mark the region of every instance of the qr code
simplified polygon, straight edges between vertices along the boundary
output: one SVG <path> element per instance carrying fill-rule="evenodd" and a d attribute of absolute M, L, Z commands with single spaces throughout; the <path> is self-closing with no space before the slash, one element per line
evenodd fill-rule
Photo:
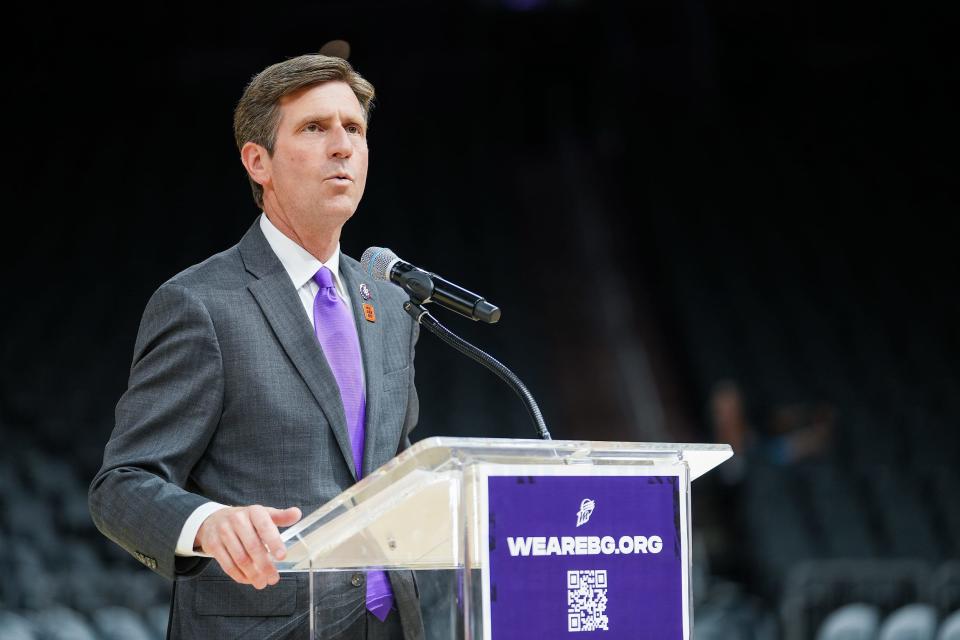
<path fill-rule="evenodd" d="M 605 613 L 607 605 L 607 570 L 576 570 L 567 572 L 568 614 L 568 632 L 609 630 L 609 619 Z"/>

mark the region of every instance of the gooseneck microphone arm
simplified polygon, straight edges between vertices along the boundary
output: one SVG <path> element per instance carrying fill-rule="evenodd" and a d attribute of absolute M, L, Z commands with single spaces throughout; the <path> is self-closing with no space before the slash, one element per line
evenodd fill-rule
<path fill-rule="evenodd" d="M 458 336 L 446 328 L 419 303 L 412 299 L 403 304 L 404 310 L 417 322 L 447 344 L 491 371 L 507 384 L 521 399 L 535 425 L 540 438 L 547 441 L 552 439 L 539 408 L 531 393 L 523 383 L 510 369 L 488 354 Z"/>

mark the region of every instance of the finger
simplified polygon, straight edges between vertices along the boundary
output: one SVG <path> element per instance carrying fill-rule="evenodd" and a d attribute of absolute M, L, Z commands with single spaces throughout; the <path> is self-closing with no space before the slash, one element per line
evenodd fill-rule
<path fill-rule="evenodd" d="M 271 518 L 267 509 L 263 508 L 259 509 L 251 509 L 250 514 L 250 519 L 261 540 L 277 560 L 282 560 L 285 555 L 285 547 L 280 536 L 277 526 Z"/>
<path fill-rule="evenodd" d="M 223 544 L 218 541 L 210 543 L 210 552 L 220 565 L 224 572 L 236 582 L 240 584 L 249 584 L 249 581 L 241 570 L 236 565 L 233 561 L 229 552 Z"/>
<path fill-rule="evenodd" d="M 299 508 L 295 507 L 291 507 L 286 509 L 266 508 L 274 524 L 279 527 L 286 527 L 294 524 L 301 519 L 301 512 Z"/>
<path fill-rule="evenodd" d="M 262 588 L 258 583 L 255 567 L 253 560 L 246 551 L 243 544 L 240 539 L 236 534 L 232 526 L 232 522 L 225 522 L 223 527 L 220 531 L 220 538 L 227 550 L 232 560 L 244 577 L 246 582 L 258 588 Z"/>
<path fill-rule="evenodd" d="M 259 510 L 263 507 L 251 508 L 237 513 L 234 517 L 234 532 L 240 540 L 247 554 L 252 560 L 251 571 L 247 571 L 256 586 L 260 589 L 268 583 L 274 583 L 278 577 L 276 570 L 268 556 L 263 541 L 258 534 L 251 521 L 251 511 Z"/>

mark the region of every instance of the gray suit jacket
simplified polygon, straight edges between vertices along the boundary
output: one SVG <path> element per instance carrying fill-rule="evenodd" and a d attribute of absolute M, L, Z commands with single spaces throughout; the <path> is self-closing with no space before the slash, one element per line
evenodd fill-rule
<path fill-rule="evenodd" d="M 136 343 L 128 388 L 116 408 L 116 426 L 105 449 L 103 465 L 90 486 L 89 504 L 96 527 L 148 567 L 175 582 L 169 633 L 172 638 L 256 638 L 305 637 L 308 594 L 305 574 L 283 574 L 279 583 L 262 591 L 233 582 L 214 561 L 174 556 L 176 542 L 185 520 L 198 506 L 210 500 L 230 505 L 298 506 L 306 515 L 357 482 L 339 389 L 288 275 L 255 222 L 239 244 L 179 274 L 159 288 L 146 306 Z M 357 261 L 342 255 L 339 269 L 354 308 L 366 379 L 366 438 L 363 471 L 372 472 L 407 446 L 418 415 L 413 363 L 418 327 L 402 309 L 403 291 L 364 276 Z M 353 574 L 340 572 L 321 576 L 318 618 L 326 636 L 333 636 L 364 612 L 365 588 L 357 588 Z M 417 590 L 412 573 L 389 574 L 407 638 L 423 637 Z M 362 282 L 369 286 L 376 322 L 365 320 L 359 288 Z"/>

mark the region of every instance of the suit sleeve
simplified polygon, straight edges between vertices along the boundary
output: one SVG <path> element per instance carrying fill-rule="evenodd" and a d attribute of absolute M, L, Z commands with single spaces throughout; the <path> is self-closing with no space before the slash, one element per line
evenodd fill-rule
<path fill-rule="evenodd" d="M 176 574 L 198 571 L 207 561 L 199 558 L 174 556 L 178 537 L 187 518 L 208 499 L 185 490 L 191 472 L 213 436 L 221 416 L 224 386 L 222 359 L 212 320 L 205 306 L 195 294 L 180 285 L 166 283 L 153 295 L 145 310 L 137 338 L 128 387 L 117 405 L 115 428 L 105 449 L 103 465 L 91 483 L 88 500 L 93 521 L 100 531 L 154 571 L 171 580 Z"/>

